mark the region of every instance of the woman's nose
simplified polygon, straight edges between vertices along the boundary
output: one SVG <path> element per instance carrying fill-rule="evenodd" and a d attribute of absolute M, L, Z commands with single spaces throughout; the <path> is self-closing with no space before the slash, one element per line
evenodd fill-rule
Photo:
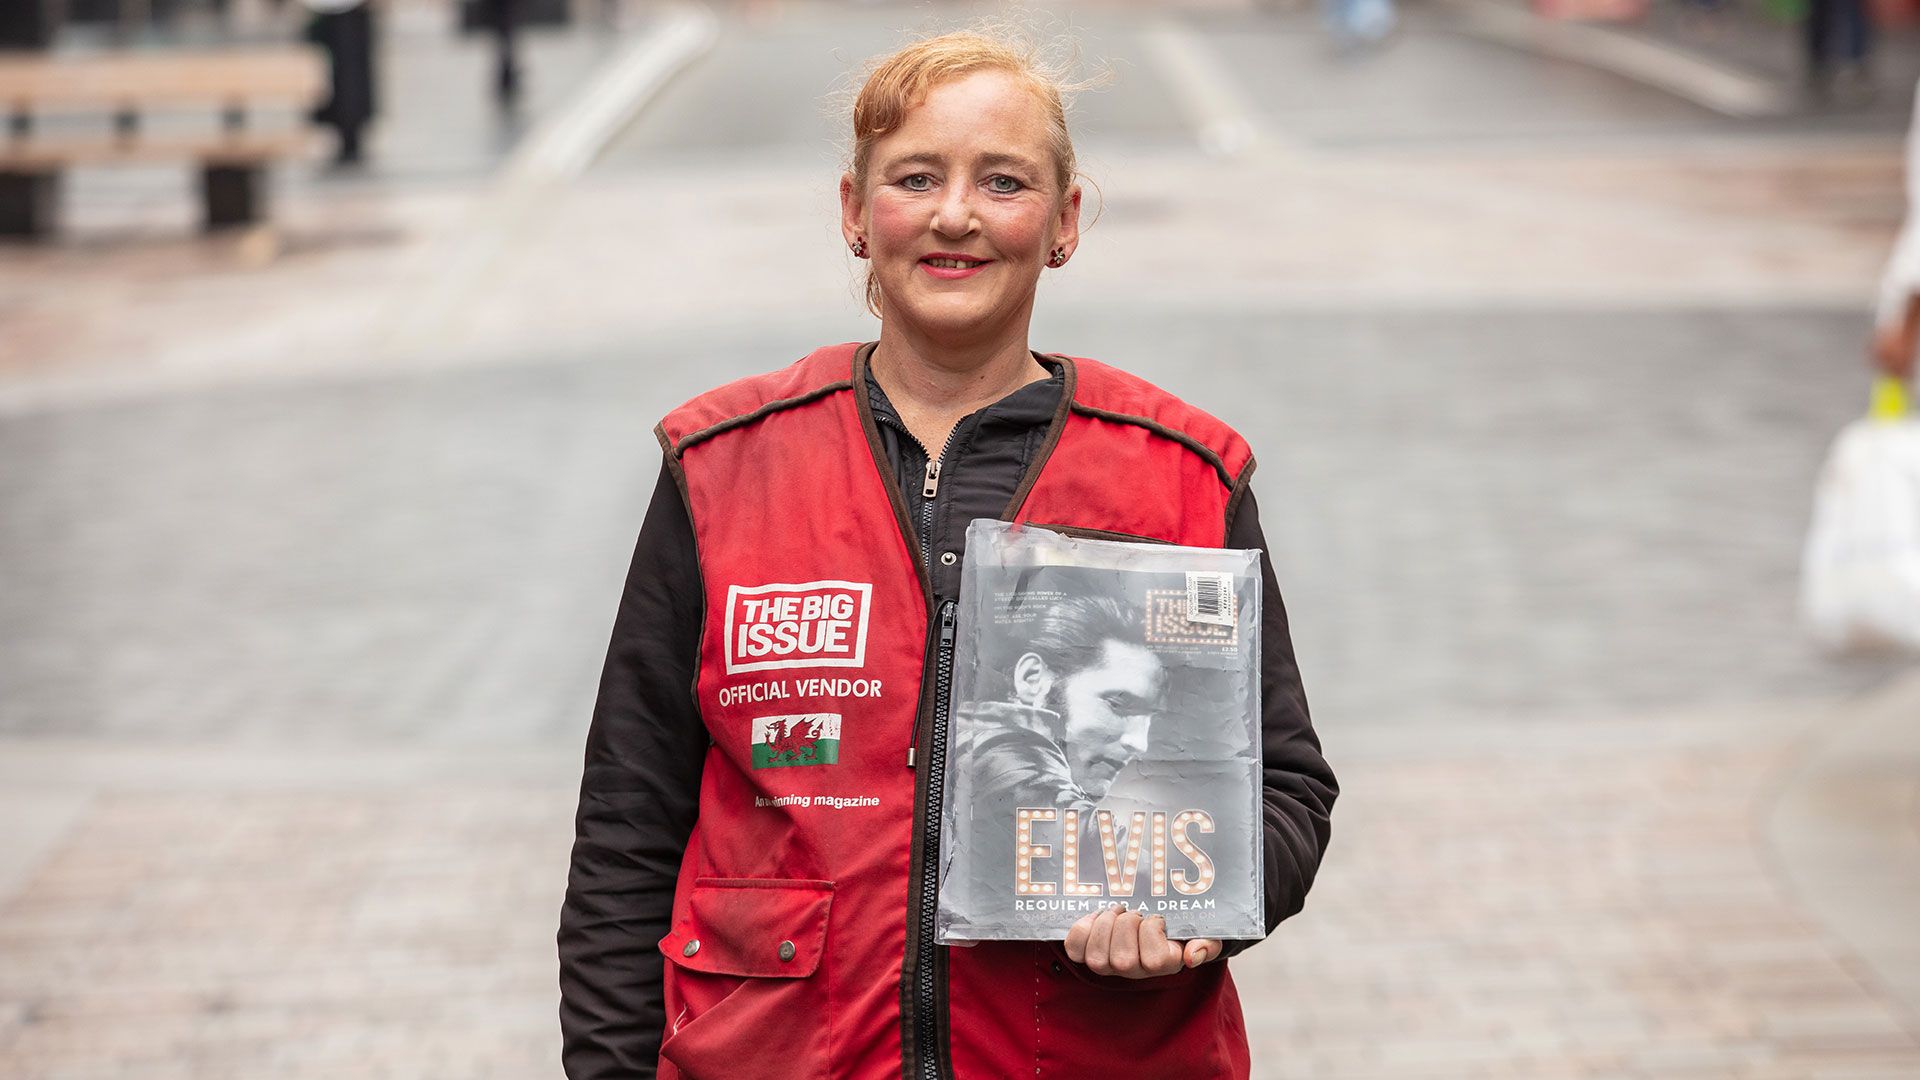
<path fill-rule="evenodd" d="M 949 237 L 963 237 L 971 233 L 975 228 L 970 186 L 965 184 L 952 184 L 947 187 L 935 207 L 932 228 L 938 234 Z"/>

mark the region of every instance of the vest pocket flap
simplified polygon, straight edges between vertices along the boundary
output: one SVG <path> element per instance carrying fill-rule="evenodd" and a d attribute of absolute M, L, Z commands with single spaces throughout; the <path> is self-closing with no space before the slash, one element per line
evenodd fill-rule
<path fill-rule="evenodd" d="M 817 970 L 824 947 L 834 883 L 809 880 L 741 878 L 698 878 L 690 891 L 686 915 L 659 944 L 665 958 L 684 969 L 723 975 L 769 978 L 805 978 Z"/>

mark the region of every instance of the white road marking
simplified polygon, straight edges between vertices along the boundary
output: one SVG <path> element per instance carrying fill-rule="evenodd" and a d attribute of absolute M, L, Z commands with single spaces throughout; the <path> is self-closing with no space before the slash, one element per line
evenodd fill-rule
<path fill-rule="evenodd" d="M 1245 96 L 1225 74 L 1228 66 L 1192 29 L 1168 18 L 1150 21 L 1141 34 L 1149 56 L 1174 90 L 1177 102 L 1192 124 L 1202 151 L 1218 157 L 1270 157 L 1283 150 L 1298 153 L 1297 148 L 1285 147 L 1264 127 Z"/>
<path fill-rule="evenodd" d="M 710 49 L 718 37 L 719 18 L 705 5 L 685 4 L 665 8 L 655 26 L 619 53 L 571 100 L 535 126 L 509 158 L 491 191 L 448 244 L 432 246 L 420 276 L 428 282 L 423 291 L 399 297 L 376 326 L 368 349 L 376 354 L 397 359 L 439 349 L 456 330 L 461 312 L 515 241 L 527 233 L 541 208 L 551 203 L 556 189 L 583 174 L 617 131 L 679 72 Z"/>
<path fill-rule="evenodd" d="M 1495 0 L 1443 0 L 1468 32 L 1501 44 L 1598 68 L 1666 91 L 1725 115 L 1747 118 L 1783 115 L 1791 105 L 1784 87 L 1751 76 L 1688 53 L 1595 26 L 1546 18 Z"/>
<path fill-rule="evenodd" d="M 582 173 L 633 114 L 666 85 L 675 74 L 711 48 L 718 36 L 718 19 L 709 8 L 688 6 L 665 11 L 660 26 L 639 38 L 606 65 L 574 99 L 526 137 L 504 167 L 503 182 L 510 184 L 550 179 L 569 179 Z"/>

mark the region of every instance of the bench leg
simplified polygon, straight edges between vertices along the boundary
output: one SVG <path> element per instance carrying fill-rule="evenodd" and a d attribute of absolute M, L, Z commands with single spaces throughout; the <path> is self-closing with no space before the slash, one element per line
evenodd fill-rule
<path fill-rule="evenodd" d="M 208 164 L 203 166 L 202 182 L 206 227 L 212 229 L 251 224 L 264 217 L 267 185 L 267 170 L 264 164 Z"/>
<path fill-rule="evenodd" d="M 60 190 L 60 172 L 0 172 L 0 236 L 27 238 L 37 238 L 49 235 L 54 230 Z"/>

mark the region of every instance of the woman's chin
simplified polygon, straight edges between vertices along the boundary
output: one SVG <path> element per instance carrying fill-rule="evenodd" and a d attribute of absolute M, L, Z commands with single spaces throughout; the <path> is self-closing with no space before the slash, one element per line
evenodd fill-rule
<path fill-rule="evenodd" d="M 978 297 L 966 296 L 937 296 L 925 298 L 918 302 L 889 309 L 889 313 L 915 329 L 917 336 L 954 345 L 973 344 L 992 337 L 1008 325 L 1007 312 Z"/>

